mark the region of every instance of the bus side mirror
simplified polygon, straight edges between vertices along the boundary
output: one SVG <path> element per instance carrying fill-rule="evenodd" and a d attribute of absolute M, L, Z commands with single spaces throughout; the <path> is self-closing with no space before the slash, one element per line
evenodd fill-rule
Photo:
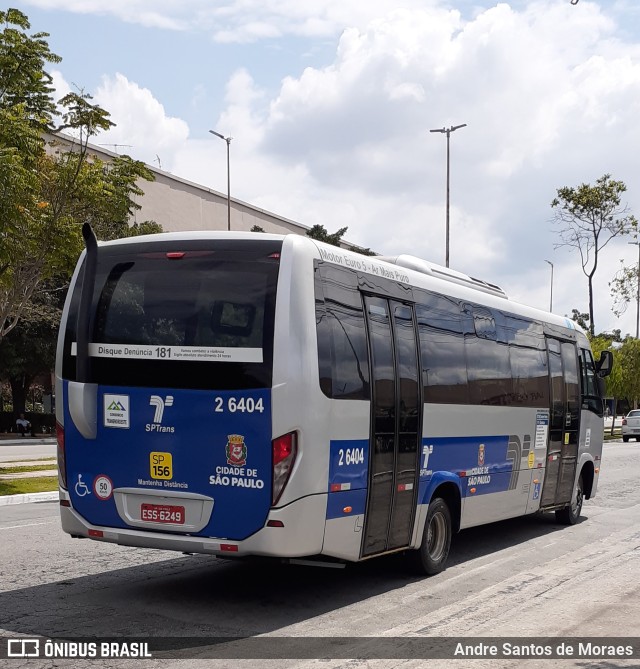
<path fill-rule="evenodd" d="M 596 370 L 599 377 L 603 378 L 611 374 L 612 369 L 613 365 L 613 355 L 611 351 L 605 350 L 601 352 L 599 361 L 596 364 Z"/>

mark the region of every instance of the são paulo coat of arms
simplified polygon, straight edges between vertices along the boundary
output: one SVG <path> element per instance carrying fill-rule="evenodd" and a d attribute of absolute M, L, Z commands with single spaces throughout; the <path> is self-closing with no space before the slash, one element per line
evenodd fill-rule
<path fill-rule="evenodd" d="M 237 467 L 245 465 L 247 457 L 247 448 L 244 442 L 244 435 L 233 434 L 228 436 L 228 440 L 226 446 L 226 456 L 228 465 Z"/>

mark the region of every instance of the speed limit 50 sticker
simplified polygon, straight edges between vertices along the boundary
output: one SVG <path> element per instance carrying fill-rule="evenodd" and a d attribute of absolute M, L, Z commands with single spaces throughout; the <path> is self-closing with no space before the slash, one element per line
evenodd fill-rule
<path fill-rule="evenodd" d="M 93 490 L 97 498 L 101 500 L 106 501 L 112 497 L 113 491 L 113 484 L 110 478 L 105 475 L 100 475 L 95 478 L 93 485 Z"/>

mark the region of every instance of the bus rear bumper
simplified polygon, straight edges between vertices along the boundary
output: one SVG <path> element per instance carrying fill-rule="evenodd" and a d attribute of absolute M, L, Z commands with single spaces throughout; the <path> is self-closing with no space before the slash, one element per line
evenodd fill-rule
<path fill-rule="evenodd" d="M 98 526 L 91 525 L 72 507 L 60 506 L 62 530 L 71 535 L 127 546 L 162 549 L 193 553 L 211 554 L 226 557 L 244 556 L 301 557 L 319 554 L 322 550 L 326 513 L 327 494 L 320 494 L 302 498 L 280 509 L 271 509 L 267 521 L 280 521 L 284 527 L 264 527 L 253 535 L 242 541 L 184 535 L 184 534 Z M 59 499 L 67 501 L 68 495 L 62 490 Z"/>

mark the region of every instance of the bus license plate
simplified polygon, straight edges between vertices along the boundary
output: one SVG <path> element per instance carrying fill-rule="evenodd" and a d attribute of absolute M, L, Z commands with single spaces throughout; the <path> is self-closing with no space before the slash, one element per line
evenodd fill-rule
<path fill-rule="evenodd" d="M 164 523 L 183 524 L 185 520 L 185 508 L 181 506 L 146 504 L 141 504 L 141 520 L 146 521 Z"/>

